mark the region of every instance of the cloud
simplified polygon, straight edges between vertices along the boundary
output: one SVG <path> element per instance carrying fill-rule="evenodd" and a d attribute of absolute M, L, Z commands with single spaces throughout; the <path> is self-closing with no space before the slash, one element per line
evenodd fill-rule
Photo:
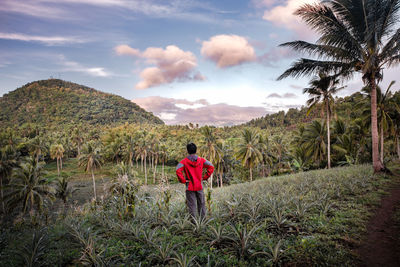
<path fill-rule="evenodd" d="M 293 99 L 297 98 L 299 97 L 295 94 L 291 93 L 286 93 L 282 95 L 281 95 L 277 93 L 271 93 L 271 94 L 266 97 L 269 98 L 278 98 Z"/>
<path fill-rule="evenodd" d="M 307 39 L 315 37 L 315 33 L 302 21 L 300 17 L 294 15 L 293 13 L 300 7 L 305 4 L 312 4 L 318 2 L 318 0 L 287 0 L 284 4 L 276 6 L 270 9 L 267 9 L 264 13 L 263 19 L 272 22 L 276 26 L 285 28 L 294 31 L 297 35 L 299 37 Z"/>
<path fill-rule="evenodd" d="M 22 14 L 36 17 L 54 19 L 65 19 L 67 14 L 63 9 L 48 5 L 48 4 L 30 0 L 26 1 L 8 0 L 2 0 L 0 6 L 0 11 L 2 11 Z"/>
<path fill-rule="evenodd" d="M 101 67 L 86 67 L 77 62 L 68 60 L 62 55 L 59 56 L 60 62 L 60 64 L 64 66 L 64 67 L 63 71 L 70 72 L 79 72 L 87 74 L 91 76 L 98 77 L 107 77 L 114 76 L 113 74 L 105 70 L 105 68 Z"/>
<path fill-rule="evenodd" d="M 237 35 L 217 35 L 210 38 L 209 41 L 203 41 L 202 44 L 201 52 L 204 57 L 216 63 L 219 68 L 223 68 L 230 67 L 242 64 L 247 62 L 251 62 L 256 60 L 256 56 L 253 48 L 245 38 Z"/>
<path fill-rule="evenodd" d="M 279 47 L 275 47 L 277 48 L 273 48 L 267 52 L 257 58 L 258 61 L 263 64 L 267 66 L 274 66 L 282 59 L 288 59 L 296 57 L 299 54 L 297 54 L 292 50 L 287 48 Z"/>
<path fill-rule="evenodd" d="M 86 19 L 78 14 L 76 6 L 87 6 L 90 8 L 101 8 L 109 10 L 127 12 L 131 15 L 142 14 L 149 17 L 158 18 L 170 18 L 190 21 L 194 21 L 208 23 L 217 23 L 216 19 L 211 17 L 210 13 L 218 14 L 219 10 L 217 10 L 207 3 L 201 1 L 189 0 L 170 0 L 168 1 L 160 0 L 74 0 L 1 0 L 0 11 L 15 13 L 47 19 L 58 20 L 69 20 Z M 207 12 L 197 12 L 200 9 Z"/>
<path fill-rule="evenodd" d="M 140 56 L 140 51 L 137 49 L 132 48 L 127 45 L 120 45 L 114 48 L 115 52 L 119 55 L 126 55 L 138 57 Z"/>
<path fill-rule="evenodd" d="M 146 63 L 149 64 L 155 65 L 155 67 L 149 67 L 144 69 L 140 74 L 142 80 L 134 86 L 138 89 L 144 89 L 174 82 L 193 81 L 201 81 L 206 79 L 202 74 L 195 70 L 197 66 L 197 59 L 193 53 L 189 51 L 184 51 L 174 45 L 168 45 L 165 49 L 161 48 L 151 47 L 142 52 L 127 45 L 120 45 L 114 48 L 118 55 L 129 55 L 145 59 Z"/>
<path fill-rule="evenodd" d="M 16 33 L 6 33 L 0 32 L 0 39 L 10 40 L 14 40 L 30 42 L 38 42 L 43 43 L 47 45 L 59 45 L 75 43 L 83 43 L 87 42 L 87 41 L 77 37 L 73 37 L 51 36 L 41 36 L 31 35 Z"/>
<path fill-rule="evenodd" d="M 273 5 L 278 1 L 276 0 L 253 0 L 251 1 L 254 6 L 258 8 L 265 7 L 269 7 Z"/>
<path fill-rule="evenodd" d="M 178 124 L 198 123 L 200 125 L 206 125 L 227 126 L 239 124 L 249 121 L 252 119 L 263 116 L 267 113 L 264 107 L 241 107 L 233 105 L 229 105 L 224 103 L 214 104 L 210 104 L 205 100 L 190 101 L 183 99 L 166 98 L 158 96 L 154 96 L 150 97 L 140 98 L 131 100 L 143 108 L 154 113 L 162 119 L 169 125 Z"/>

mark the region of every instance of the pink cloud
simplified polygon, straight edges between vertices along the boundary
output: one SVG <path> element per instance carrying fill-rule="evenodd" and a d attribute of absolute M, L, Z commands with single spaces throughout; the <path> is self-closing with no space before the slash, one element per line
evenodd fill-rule
<path fill-rule="evenodd" d="M 211 37 L 209 41 L 203 41 L 202 46 L 201 52 L 203 56 L 210 60 L 215 62 L 219 68 L 222 68 L 234 66 L 242 64 L 246 62 L 251 62 L 256 60 L 256 57 L 254 49 L 245 38 L 237 35 L 219 35 Z"/>
<path fill-rule="evenodd" d="M 305 4 L 311 4 L 321 2 L 318 0 L 287 0 L 285 4 L 279 5 L 265 11 L 264 14 L 263 19 L 271 22 L 278 27 L 283 27 L 293 31 L 300 37 L 306 39 L 315 37 L 315 33 L 302 21 L 300 17 L 294 15 L 293 13 L 300 7 Z"/>
<path fill-rule="evenodd" d="M 120 45 L 114 48 L 115 52 L 119 55 L 126 55 L 139 57 L 140 55 L 140 51 L 136 49 L 132 48 L 127 45 Z"/>
<path fill-rule="evenodd" d="M 197 123 L 200 125 L 209 125 L 224 126 L 241 124 L 255 118 L 263 116 L 267 113 L 266 109 L 263 107 L 242 107 L 223 103 L 215 104 L 210 104 L 205 100 L 190 101 L 183 99 L 166 98 L 157 96 L 151 96 L 153 97 L 140 98 L 132 100 L 140 106 L 145 109 L 152 112 L 164 120 L 166 124 L 172 125 L 179 124 Z M 181 107 L 185 105 L 185 109 Z"/>
<path fill-rule="evenodd" d="M 129 55 L 145 59 L 147 64 L 156 65 L 153 67 L 149 67 L 140 72 L 140 76 L 142 80 L 134 86 L 138 89 L 144 89 L 170 83 L 177 81 L 184 81 L 193 80 L 198 81 L 205 80 L 205 78 L 202 74 L 195 70 L 197 66 L 197 59 L 193 53 L 189 51 L 182 51 L 179 47 L 172 45 L 168 46 L 164 49 L 162 48 L 150 47 L 141 53 L 139 50 L 132 48 L 127 45 L 120 45 L 115 48 L 116 53 L 119 55 Z"/>

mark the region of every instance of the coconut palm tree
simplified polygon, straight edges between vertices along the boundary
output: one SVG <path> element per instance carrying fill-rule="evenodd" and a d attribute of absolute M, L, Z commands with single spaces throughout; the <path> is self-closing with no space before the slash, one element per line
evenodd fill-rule
<path fill-rule="evenodd" d="M 400 63 L 400 29 L 394 29 L 398 24 L 398 15 L 400 8 L 400 0 L 332 0 L 319 3 L 302 5 L 295 13 L 303 19 L 309 26 L 321 35 L 315 44 L 303 41 L 295 41 L 282 44 L 281 46 L 289 47 L 297 51 L 304 52 L 319 58 L 313 59 L 302 58 L 297 61 L 278 78 L 279 80 L 290 76 L 295 77 L 316 74 L 320 72 L 337 74 L 338 76 L 346 79 L 350 78 L 357 72 L 361 73 L 363 82 L 371 88 L 371 121 L 372 143 L 372 159 L 374 171 L 378 172 L 386 169 L 379 158 L 376 85 L 383 79 L 383 69 Z"/>
<path fill-rule="evenodd" d="M 317 104 L 321 103 L 321 109 L 322 115 L 324 112 L 326 116 L 327 134 L 327 165 L 328 169 L 331 168 L 331 155 L 330 148 L 331 144 L 330 137 L 330 124 L 331 116 L 334 110 L 334 100 L 333 95 L 345 87 L 335 87 L 340 81 L 333 76 L 328 76 L 324 73 L 320 73 L 309 82 L 309 87 L 303 89 L 303 93 L 309 94 L 309 98 L 307 102 L 308 107 L 307 116 L 317 105 Z"/>
<path fill-rule="evenodd" d="M 31 140 L 30 145 L 30 150 L 33 156 L 35 156 L 36 162 L 37 164 L 39 161 L 39 159 L 42 154 L 47 150 L 47 146 L 45 141 L 43 137 L 41 136 L 37 136 Z"/>
<path fill-rule="evenodd" d="M 78 159 L 78 164 L 80 167 L 84 167 L 84 168 L 86 172 L 91 172 L 93 184 L 94 196 L 95 201 L 97 200 L 96 189 L 96 185 L 95 181 L 94 170 L 101 168 L 102 157 L 99 149 L 94 142 L 89 142 L 84 146 Z"/>
<path fill-rule="evenodd" d="M 206 126 L 201 129 L 201 131 L 203 135 L 203 141 L 200 150 L 201 155 L 211 162 L 216 162 L 217 158 L 222 159 L 222 152 L 219 146 L 218 145 L 219 141 L 217 137 L 216 137 L 212 128 L 208 126 Z M 210 185 L 212 189 L 213 179 L 213 173 L 210 178 Z"/>
<path fill-rule="evenodd" d="M 395 81 L 392 81 L 387 88 L 385 93 L 383 93 L 381 88 L 378 85 L 376 89 L 377 101 L 377 110 L 378 124 L 380 144 L 380 158 L 381 162 L 384 162 L 384 138 L 385 134 L 389 129 L 393 129 L 394 124 L 391 117 L 394 114 L 391 114 L 391 107 L 396 105 L 396 103 L 392 101 L 390 89 L 395 83 Z M 371 99 L 371 89 L 368 85 L 361 90 Z M 366 105 L 363 113 L 370 113 L 370 106 Z"/>
<path fill-rule="evenodd" d="M 306 151 L 311 149 L 314 161 L 316 161 L 318 165 L 322 162 L 327 152 L 327 143 L 325 137 L 327 136 L 326 131 L 326 127 L 324 123 L 320 123 L 318 120 L 314 120 L 311 124 L 306 127 L 304 133 L 303 138 Z"/>
<path fill-rule="evenodd" d="M 135 150 L 136 142 L 135 138 L 132 135 L 126 134 L 123 139 L 124 149 L 125 156 L 124 157 L 126 162 L 132 167 L 135 154 Z"/>
<path fill-rule="evenodd" d="M 4 196 L 4 185 L 7 184 L 8 180 L 10 177 L 12 169 L 17 166 L 18 153 L 16 151 L 11 145 L 6 146 L 0 150 L 0 188 L 2 208 L 3 214 L 5 213 Z"/>
<path fill-rule="evenodd" d="M 60 169 L 62 169 L 62 159 L 64 155 L 64 150 L 65 152 L 63 145 L 59 144 L 53 144 L 50 148 L 50 157 L 57 160 L 57 166 L 58 176 L 60 176 Z"/>
<path fill-rule="evenodd" d="M 12 177 L 9 186 L 9 190 L 5 197 L 10 208 L 14 208 L 22 203 L 22 210 L 25 214 L 28 210 L 32 211 L 36 207 L 41 212 L 44 203 L 47 198 L 52 199 L 54 198 L 54 189 L 48 182 L 44 176 L 45 172 L 43 171 L 44 163 L 40 162 L 38 164 L 34 158 L 30 157 L 18 167 L 13 169 Z"/>
<path fill-rule="evenodd" d="M 252 170 L 256 164 L 262 161 L 262 155 L 259 149 L 259 145 L 258 143 L 259 139 L 258 134 L 253 130 L 247 128 L 243 130 L 242 135 L 241 141 L 238 146 L 238 150 L 235 154 L 235 157 L 242 162 L 242 165 L 249 168 L 250 176 L 250 181 L 252 181 Z"/>

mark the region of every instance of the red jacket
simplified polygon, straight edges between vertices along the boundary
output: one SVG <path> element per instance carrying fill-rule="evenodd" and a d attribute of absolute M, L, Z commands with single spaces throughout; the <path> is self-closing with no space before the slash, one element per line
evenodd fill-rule
<path fill-rule="evenodd" d="M 188 155 L 190 156 L 184 159 L 177 165 L 176 170 L 176 174 L 179 180 L 179 182 L 184 183 L 189 182 L 187 190 L 192 191 L 198 191 L 203 189 L 202 184 L 202 180 L 206 180 L 210 177 L 214 170 L 212 163 L 203 158 L 199 157 L 195 155 Z M 206 168 L 207 170 L 206 174 L 203 177 L 202 174 L 203 168 Z M 183 172 L 185 175 L 184 177 Z"/>

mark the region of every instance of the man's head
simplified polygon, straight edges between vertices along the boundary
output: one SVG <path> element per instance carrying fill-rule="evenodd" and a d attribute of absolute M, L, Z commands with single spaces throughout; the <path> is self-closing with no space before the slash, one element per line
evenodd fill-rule
<path fill-rule="evenodd" d="M 197 147 L 194 143 L 191 143 L 187 144 L 187 150 L 188 154 L 196 154 L 197 148 Z"/>

